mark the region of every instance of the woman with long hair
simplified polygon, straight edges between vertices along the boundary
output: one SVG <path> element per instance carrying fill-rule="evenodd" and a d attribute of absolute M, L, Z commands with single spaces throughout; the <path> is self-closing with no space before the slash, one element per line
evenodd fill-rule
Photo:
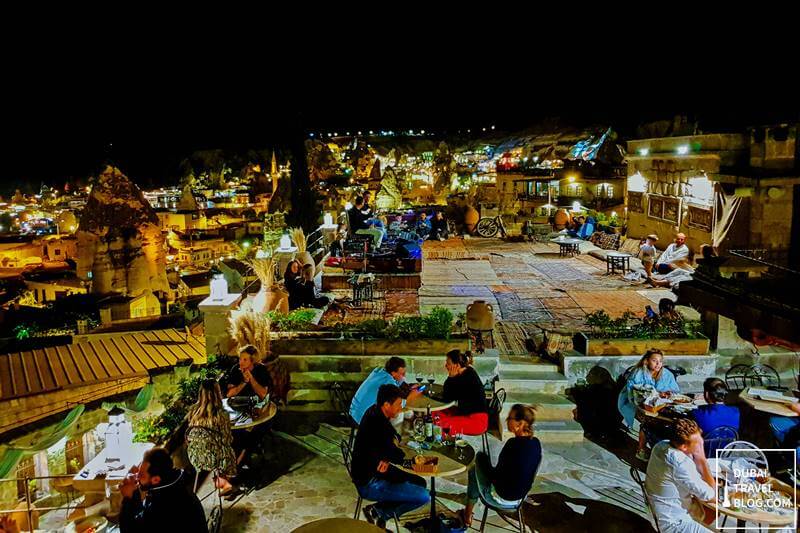
<path fill-rule="evenodd" d="M 473 357 L 470 351 L 463 352 L 456 349 L 447 353 L 445 367 L 449 377 L 444 381 L 443 394 L 444 402 L 456 402 L 457 406 L 438 412 L 441 427 L 450 427 L 453 433 L 461 433 L 469 435 L 482 435 L 488 428 L 488 411 L 483 384 L 480 377 L 472 366 Z"/>
<path fill-rule="evenodd" d="M 505 443 L 499 456 L 497 465 L 493 467 L 489 456 L 482 451 L 477 454 L 474 468 L 468 474 L 467 502 L 465 508 L 460 511 L 462 520 L 467 526 L 471 526 L 473 510 L 480 494 L 487 495 L 500 503 L 506 503 L 510 506 L 518 504 L 527 494 L 532 485 L 542 457 L 541 443 L 534 435 L 536 412 L 531 406 L 516 404 L 511 407 L 506 422 L 508 431 L 515 435 Z"/>
<path fill-rule="evenodd" d="M 663 366 L 663 353 L 658 349 L 650 349 L 642 357 L 633 370 L 618 397 L 618 408 L 628 426 L 632 428 L 635 417 L 636 409 L 634 398 L 634 386 L 650 385 L 664 397 L 669 397 L 671 394 L 681 392 L 673 373 Z M 646 461 L 646 438 L 644 433 L 640 428 L 637 457 Z"/>
<path fill-rule="evenodd" d="M 236 474 L 236 459 L 232 444 L 232 438 L 230 417 L 223 407 L 221 390 L 219 385 L 214 379 L 207 379 L 202 382 L 199 392 L 198 400 L 189 410 L 187 415 L 188 425 L 187 453 L 191 464 L 198 470 L 216 472 L 218 476 L 215 481 L 217 488 L 221 488 L 225 493 L 233 489 L 228 479 Z M 196 430 L 192 428 L 203 428 Z"/>

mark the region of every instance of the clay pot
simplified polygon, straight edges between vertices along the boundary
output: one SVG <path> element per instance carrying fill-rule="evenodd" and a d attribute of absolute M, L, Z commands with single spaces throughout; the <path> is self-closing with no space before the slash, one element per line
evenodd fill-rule
<path fill-rule="evenodd" d="M 472 304 L 468 304 L 466 310 L 466 319 L 468 328 L 474 330 L 480 330 L 484 331 L 493 329 L 495 320 L 493 309 L 491 305 L 482 300 L 475 300 Z"/>
<path fill-rule="evenodd" d="M 277 285 L 269 289 L 262 287 L 253 299 L 252 309 L 257 312 L 266 312 L 276 310 L 283 314 L 288 314 L 289 310 L 288 305 L 288 293 L 281 287 Z"/>
<path fill-rule="evenodd" d="M 554 224 L 557 229 L 563 229 L 570 222 L 571 218 L 569 213 L 567 209 L 562 208 L 556 211 L 554 219 Z"/>
<path fill-rule="evenodd" d="M 468 206 L 466 210 L 464 218 L 465 226 L 468 232 L 471 233 L 473 232 L 479 220 L 480 216 L 477 210 L 472 206 Z"/>

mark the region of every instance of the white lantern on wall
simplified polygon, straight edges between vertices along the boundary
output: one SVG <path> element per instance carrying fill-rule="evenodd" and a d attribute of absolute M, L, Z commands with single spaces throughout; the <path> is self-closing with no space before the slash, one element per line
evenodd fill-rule
<path fill-rule="evenodd" d="M 118 407 L 113 407 L 109 413 L 109 421 L 105 429 L 106 455 L 106 462 L 121 461 L 130 451 L 133 439 L 133 432 L 131 424 L 125 420 L 124 411 Z"/>
<path fill-rule="evenodd" d="M 333 219 L 331 213 L 325 213 L 323 219 L 324 217 L 324 225 L 327 226 L 332 226 L 333 224 Z"/>
<path fill-rule="evenodd" d="M 287 234 L 289 233 L 285 233 L 281 236 L 280 240 L 280 244 L 279 248 L 285 250 L 289 250 L 292 246 L 292 242 L 290 236 Z"/>
<path fill-rule="evenodd" d="M 227 283 L 222 274 L 215 274 L 210 283 L 210 296 L 212 300 L 222 301 L 228 294 L 228 288 Z"/>

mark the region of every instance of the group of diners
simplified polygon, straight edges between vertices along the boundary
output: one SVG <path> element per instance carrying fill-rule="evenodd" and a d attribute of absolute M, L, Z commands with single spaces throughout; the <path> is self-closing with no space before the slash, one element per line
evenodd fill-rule
<path fill-rule="evenodd" d="M 297 259 L 293 259 L 288 264 L 284 273 L 284 286 L 289 295 L 288 300 L 288 306 L 291 311 L 300 308 L 322 308 L 330 303 L 330 299 L 324 295 L 319 295 L 314 279 L 315 266 L 309 264 L 305 265 Z"/>
<path fill-rule="evenodd" d="M 717 484 L 708 465 L 708 459 L 715 455 L 711 447 L 705 446 L 704 436 L 711 434 L 720 428 L 730 428 L 738 432 L 741 425 L 741 415 L 738 407 L 726 404 L 730 393 L 724 380 L 710 376 L 703 383 L 703 403 L 690 411 L 687 417 L 674 419 L 668 424 L 648 423 L 646 416 L 640 425 L 637 458 L 647 462 L 645 486 L 653 512 L 663 533 L 703 533 L 713 530 L 708 527 L 715 515 L 700 503 L 715 501 Z M 680 392 L 675 375 L 663 364 L 663 355 L 660 350 L 652 349 L 647 351 L 629 375 L 618 399 L 618 407 L 626 425 L 633 427 L 636 410 L 634 388 L 640 385 L 650 385 L 664 399 Z M 769 421 L 778 445 L 794 448 L 798 446 L 797 438 L 800 433 L 800 418 L 772 416 Z M 800 414 L 799 404 L 790 404 L 792 410 Z M 650 453 L 646 452 L 648 445 L 652 446 Z"/>
<path fill-rule="evenodd" d="M 422 395 L 419 386 L 406 383 L 406 363 L 401 357 L 391 357 L 382 368 L 374 369 L 354 394 L 349 413 L 357 428 L 352 453 L 351 476 L 360 496 L 375 503 L 365 506 L 363 511 L 367 520 L 383 528 L 388 521 L 430 502 L 430 494 L 422 477 L 401 470 L 405 455 L 401 445 L 401 439 L 395 428 L 402 420 L 406 402 Z M 534 435 L 535 410 L 528 406 L 517 404 L 511 408 L 506 422 L 508 430 L 515 436 L 506 442 L 495 466 L 484 452 L 479 452 L 468 476 L 467 504 L 459 513 L 465 524 L 471 524 L 473 508 L 481 493 L 490 494 L 500 502 L 518 503 L 526 496 L 531 487 L 541 459 L 541 444 Z M 453 350 L 446 354 L 445 368 L 448 376 L 444 382 L 442 399 L 447 403 L 455 402 L 454 406 L 438 412 L 440 426 L 449 428 L 452 434 L 481 435 L 488 430 L 488 410 L 483 383 L 473 367 L 471 353 Z"/>

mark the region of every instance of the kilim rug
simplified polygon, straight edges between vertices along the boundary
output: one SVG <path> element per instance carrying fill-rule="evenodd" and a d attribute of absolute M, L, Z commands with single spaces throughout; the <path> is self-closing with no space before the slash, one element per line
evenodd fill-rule
<path fill-rule="evenodd" d="M 547 262 L 537 263 L 532 267 L 548 278 L 561 281 L 585 280 L 592 279 L 589 275 L 571 266 L 567 265 L 565 261 L 549 261 Z"/>
<path fill-rule="evenodd" d="M 531 322 L 548 321 L 552 318 L 551 314 L 546 310 L 538 299 L 521 300 L 516 294 L 503 292 L 495 294 L 503 320 L 508 321 L 522 322 L 527 321 Z"/>

